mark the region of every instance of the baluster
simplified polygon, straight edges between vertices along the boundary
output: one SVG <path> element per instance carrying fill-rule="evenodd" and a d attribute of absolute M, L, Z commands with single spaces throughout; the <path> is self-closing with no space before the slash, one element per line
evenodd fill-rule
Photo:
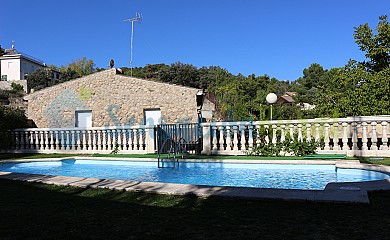
<path fill-rule="evenodd" d="M 261 132 L 261 125 L 257 125 L 255 129 L 256 133 L 256 144 L 258 148 L 260 146 L 261 138 L 260 134 Z"/>
<path fill-rule="evenodd" d="M 290 138 L 294 140 L 294 126 L 295 128 L 294 124 L 290 124 L 289 126 L 289 130 Z"/>
<path fill-rule="evenodd" d="M 384 121 L 381 123 L 382 127 L 382 143 L 383 143 L 380 149 L 383 150 L 389 150 L 389 148 L 387 144 L 388 144 L 387 127 L 388 123 Z"/>
<path fill-rule="evenodd" d="M 325 129 L 324 136 L 324 141 L 325 145 L 324 150 L 330 150 L 329 141 L 330 143 L 329 134 L 329 129 L 330 125 L 327 123 L 324 124 Z"/>
<path fill-rule="evenodd" d="M 129 141 L 128 139 L 129 150 L 133 150 L 133 129 L 129 129 Z"/>
<path fill-rule="evenodd" d="M 368 126 L 367 122 L 363 122 L 362 125 L 362 150 L 365 151 L 363 150 L 368 150 L 368 144 L 367 146 L 368 141 L 367 134 L 367 124 Z"/>
<path fill-rule="evenodd" d="M 284 142 L 286 137 L 286 128 L 285 130 L 286 126 L 287 125 L 283 124 L 279 127 L 281 127 L 281 142 Z"/>
<path fill-rule="evenodd" d="M 14 140 L 14 148 L 16 149 L 20 149 L 20 133 L 16 131 L 12 131 L 11 133 L 12 137 Z"/>
<path fill-rule="evenodd" d="M 227 151 L 231 151 L 232 147 L 231 140 L 231 128 L 230 126 L 226 126 L 226 149 Z"/>
<path fill-rule="evenodd" d="M 97 146 L 96 150 L 104 150 L 105 141 L 104 141 L 105 139 L 104 134 L 101 132 L 104 130 L 96 130 L 97 132 Z"/>
<path fill-rule="evenodd" d="M 338 143 L 339 143 L 338 130 L 338 125 L 340 124 L 336 123 L 333 123 L 333 150 L 339 150 L 341 149 Z"/>
<path fill-rule="evenodd" d="M 65 131 L 62 131 L 60 132 L 61 136 L 61 150 L 66 150 L 66 143 L 65 139 L 66 141 L 66 136 Z"/>
<path fill-rule="evenodd" d="M 58 131 L 54 131 L 54 146 L 56 150 L 59 150 L 60 148 L 59 133 Z"/>
<path fill-rule="evenodd" d="M 214 151 L 218 150 L 218 145 L 217 147 L 218 142 L 217 137 L 217 126 L 212 126 L 212 151 Z"/>
<path fill-rule="evenodd" d="M 88 137 L 88 150 L 90 150 L 94 149 L 94 141 L 95 137 L 94 134 L 94 130 L 89 130 L 87 131 Z"/>
<path fill-rule="evenodd" d="M 77 133 L 78 131 L 76 130 L 72 130 L 74 131 L 70 131 L 71 135 L 71 140 L 70 138 L 72 150 L 76 150 L 78 142 L 81 139 L 77 136 L 78 134 Z"/>
<path fill-rule="evenodd" d="M 241 132 L 240 140 L 240 144 L 241 150 L 242 151 L 246 150 L 246 141 L 245 134 L 246 126 L 244 125 L 240 125 L 239 128 Z"/>
<path fill-rule="evenodd" d="M 35 148 L 34 144 L 35 142 L 35 135 L 33 131 L 30 131 L 29 134 L 30 139 L 29 140 L 29 149 Z"/>
<path fill-rule="evenodd" d="M 269 137 L 270 133 L 269 135 L 269 126 L 268 125 L 264 125 L 265 131 L 265 135 L 264 139 L 266 144 L 268 144 L 270 142 Z"/>
<path fill-rule="evenodd" d="M 71 135 L 70 131 L 66 131 L 66 144 L 65 149 L 69 150 L 71 147 L 71 141 L 70 137 L 71 139 Z"/>
<path fill-rule="evenodd" d="M 39 145 L 39 149 L 42 150 L 44 149 L 44 142 L 45 144 L 44 137 L 44 131 L 40 131 L 39 134 L 40 132 L 39 137 L 40 138 Z"/>
<path fill-rule="evenodd" d="M 315 132 L 316 130 L 315 136 L 315 140 L 318 141 L 320 140 L 320 128 L 321 124 L 317 123 L 315 125 Z"/>
<path fill-rule="evenodd" d="M 312 138 L 311 133 L 311 123 L 307 123 L 309 124 L 306 124 L 307 129 L 306 130 L 306 141 L 309 142 L 310 142 Z"/>
<path fill-rule="evenodd" d="M 50 144 L 49 149 L 53 150 L 54 148 L 54 144 L 55 140 L 54 137 L 55 139 L 54 135 L 54 131 L 50 131 L 49 133 L 50 137 L 50 143 L 49 141 Z"/>
<path fill-rule="evenodd" d="M 19 139 L 19 149 L 25 149 L 25 133 L 24 131 L 20 131 L 19 134 L 20 138 Z"/>
<path fill-rule="evenodd" d="M 371 142 L 372 144 L 370 149 L 373 150 L 378 150 L 377 141 L 377 129 L 376 131 L 377 122 L 371 122 L 372 130 Z"/>
<path fill-rule="evenodd" d="M 105 131 L 107 139 L 106 145 L 106 149 L 111 150 L 111 146 L 112 142 L 111 137 L 111 131 L 112 130 L 108 129 Z"/>
<path fill-rule="evenodd" d="M 141 150 L 145 150 L 146 148 L 146 142 L 145 144 L 146 136 L 146 132 L 144 128 L 143 128 L 141 129 L 140 130 L 141 147 Z"/>
<path fill-rule="evenodd" d="M 128 150 L 129 148 L 129 144 L 128 146 L 129 140 L 128 134 L 129 130 L 130 129 L 125 128 L 124 130 L 123 128 L 123 138 L 124 150 Z M 153 131 L 153 130 L 154 129 L 150 130 Z"/>
<path fill-rule="evenodd" d="M 39 140 L 40 142 L 39 137 L 39 131 L 35 131 L 35 149 L 38 149 L 36 150 L 40 149 Z"/>
<path fill-rule="evenodd" d="M 302 134 L 302 124 L 299 123 L 298 126 L 298 141 L 302 142 L 303 139 Z"/>
<path fill-rule="evenodd" d="M 352 128 L 352 150 L 358 150 L 357 141 L 358 143 L 357 130 L 357 124 L 358 123 L 354 122 L 351 124 Z"/>
<path fill-rule="evenodd" d="M 115 149 L 117 142 L 117 133 L 115 129 L 112 129 L 111 132 L 111 142 L 110 146 L 111 146 L 110 150 L 111 150 Z"/>
<path fill-rule="evenodd" d="M 276 144 L 277 140 L 277 135 L 276 137 L 277 133 L 277 125 L 273 124 L 272 127 L 272 143 L 275 144 Z"/>
<path fill-rule="evenodd" d="M 81 132 L 82 138 L 82 150 L 87 150 L 87 141 L 86 130 L 82 130 Z"/>
<path fill-rule="evenodd" d="M 77 150 L 81 150 L 82 148 L 82 143 L 83 139 L 82 139 L 83 137 L 82 130 L 76 130 L 76 140 L 77 138 L 76 144 Z"/>
<path fill-rule="evenodd" d="M 15 131 L 11 131 L 11 138 L 14 139 L 14 148 L 16 149 L 20 149 L 20 142 L 19 137 L 20 139 L 19 132 Z"/>
<path fill-rule="evenodd" d="M 122 150 L 126 150 L 126 141 L 125 137 L 126 131 L 125 129 L 121 129 L 120 132 L 119 137 L 120 135 L 120 140 L 121 148 Z"/>
<path fill-rule="evenodd" d="M 344 122 L 343 124 L 342 122 L 343 132 L 342 143 L 343 145 L 342 150 L 349 150 L 348 141 L 348 123 Z"/>
<path fill-rule="evenodd" d="M 253 138 L 253 126 L 252 124 L 248 126 L 248 150 L 252 150 L 253 148 L 254 139 Z"/>
<path fill-rule="evenodd" d="M 135 134 L 136 146 L 136 150 L 140 150 L 141 134 L 140 129 L 135 129 Z"/>
<path fill-rule="evenodd" d="M 48 150 L 49 148 L 49 136 L 48 131 L 44 131 L 44 135 L 43 133 L 44 139 L 44 149 Z"/>
<path fill-rule="evenodd" d="M 233 150 L 234 152 L 238 152 L 238 126 L 234 125 L 233 128 Z"/>
<path fill-rule="evenodd" d="M 222 150 L 220 151 L 227 149 L 225 148 L 224 139 L 224 130 L 223 126 L 219 126 L 219 150 Z"/>

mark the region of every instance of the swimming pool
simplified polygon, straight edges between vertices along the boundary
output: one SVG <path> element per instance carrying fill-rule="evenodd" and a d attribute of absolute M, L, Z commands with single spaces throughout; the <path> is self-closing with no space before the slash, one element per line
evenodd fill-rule
<path fill-rule="evenodd" d="M 27 173 L 64 176 L 141 181 L 144 182 L 158 182 L 201 185 L 216 186 L 233 186 L 263 188 L 298 189 L 323 190 L 328 183 L 333 182 L 357 182 L 388 179 L 389 175 L 384 173 L 372 171 L 356 169 L 348 169 L 338 168 L 332 164 L 324 165 L 276 164 L 231 163 L 211 162 L 184 162 L 176 163 L 176 167 L 171 167 L 157 168 L 157 163 L 148 161 L 86 160 L 62 160 L 60 161 L 26 162 L 18 163 L 6 163 L 0 164 L 0 171 L 7 172 Z"/>

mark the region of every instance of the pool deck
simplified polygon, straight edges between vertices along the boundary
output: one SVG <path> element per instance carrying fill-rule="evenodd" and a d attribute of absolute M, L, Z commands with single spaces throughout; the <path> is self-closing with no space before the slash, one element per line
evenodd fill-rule
<path fill-rule="evenodd" d="M 195 195 L 201 197 L 208 197 L 212 196 L 238 198 L 253 199 L 275 199 L 305 201 L 334 202 L 369 203 L 367 191 L 382 190 L 390 190 L 390 179 L 364 182 L 329 183 L 324 190 L 275 189 L 261 188 L 231 187 L 208 186 L 185 184 L 177 184 L 153 182 L 142 182 L 127 180 L 116 180 L 93 178 L 70 177 L 33 174 L 27 174 L 7 172 L 0 172 L 0 178 L 6 179 L 49 184 L 87 188 L 106 188 L 115 190 L 138 191 L 152 193 L 182 195 Z M 252 161 L 236 160 L 221 160 L 217 162 L 262 163 L 285 164 L 334 164 L 340 168 L 353 168 L 378 171 L 390 173 L 390 167 L 367 164 L 362 164 L 358 161 L 312 160 L 284 160 L 280 161 L 276 160 L 256 160 Z M 14 160 L 6 162 L 57 161 L 62 159 L 36 159 L 32 160 Z M 156 161 L 156 159 L 136 159 L 139 161 Z M 89 158 L 87 159 L 100 160 L 102 158 Z M 185 161 L 195 161 L 199 162 L 199 160 L 193 160 L 185 159 Z M 74 157 L 66 159 L 79 159 Z M 127 159 L 118 159 L 122 161 Z"/>

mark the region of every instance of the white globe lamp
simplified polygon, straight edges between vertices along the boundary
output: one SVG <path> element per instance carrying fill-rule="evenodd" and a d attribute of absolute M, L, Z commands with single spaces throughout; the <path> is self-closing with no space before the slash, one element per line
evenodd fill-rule
<path fill-rule="evenodd" d="M 270 118 L 272 122 L 272 104 L 276 103 L 278 97 L 277 96 L 275 93 L 269 93 L 268 95 L 267 93 L 266 100 L 271 106 L 271 111 Z"/>

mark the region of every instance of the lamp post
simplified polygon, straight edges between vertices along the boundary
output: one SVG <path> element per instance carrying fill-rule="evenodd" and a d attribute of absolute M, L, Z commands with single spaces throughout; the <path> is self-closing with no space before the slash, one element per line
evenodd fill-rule
<path fill-rule="evenodd" d="M 271 105 L 271 110 L 270 119 L 272 122 L 272 104 L 276 103 L 277 99 L 277 95 L 274 93 L 269 93 L 266 97 L 266 101 Z"/>

